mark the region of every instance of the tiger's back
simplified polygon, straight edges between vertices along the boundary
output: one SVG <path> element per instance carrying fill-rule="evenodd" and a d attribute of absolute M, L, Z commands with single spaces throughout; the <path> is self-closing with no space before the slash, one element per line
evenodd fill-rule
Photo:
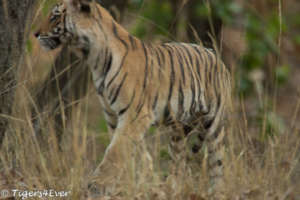
<path fill-rule="evenodd" d="M 100 73 L 96 72 L 97 68 L 93 69 L 96 84 L 99 94 L 106 99 L 106 108 L 113 111 L 116 116 L 122 115 L 129 109 L 133 109 L 136 113 L 136 118 L 138 118 L 141 111 L 145 109 L 153 114 L 155 123 L 164 122 L 166 118 L 171 117 L 175 120 L 184 124 L 188 124 L 195 120 L 200 116 L 204 117 L 206 115 L 212 118 L 216 113 L 217 108 L 221 102 L 226 100 L 226 96 L 223 91 L 230 93 L 230 75 L 221 60 L 218 60 L 216 56 L 212 51 L 197 45 L 180 43 L 169 43 L 161 45 L 151 45 L 138 40 L 133 45 L 130 40 L 120 40 L 120 45 L 126 44 L 126 51 L 123 55 L 123 59 L 119 59 L 117 65 L 122 66 L 117 70 L 107 71 L 102 80 Z M 109 57 L 109 62 L 113 63 L 114 57 Z M 97 59 L 93 59 L 92 63 L 97 63 Z M 99 67 L 99 64 L 94 65 Z"/>

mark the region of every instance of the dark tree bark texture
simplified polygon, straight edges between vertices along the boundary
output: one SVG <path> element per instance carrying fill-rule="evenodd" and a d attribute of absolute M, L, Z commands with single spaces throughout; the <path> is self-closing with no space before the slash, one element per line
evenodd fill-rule
<path fill-rule="evenodd" d="M 88 91 L 89 83 L 91 79 L 90 73 L 87 65 L 66 46 L 64 46 L 61 51 L 57 57 L 47 78 L 43 83 L 38 85 L 37 93 L 33 95 L 36 96 L 36 101 L 39 109 L 38 113 L 33 112 L 33 118 L 36 132 L 41 142 L 43 138 L 41 134 L 43 121 L 47 122 L 49 117 L 54 117 L 55 123 L 55 129 L 57 138 L 60 142 L 64 129 L 64 124 L 68 122 L 71 117 L 73 107 L 76 106 L 76 102 L 82 98 L 86 95 Z M 38 117 L 36 116 L 42 114 L 42 116 Z M 38 121 L 38 119 L 42 119 L 42 121 Z"/>
<path fill-rule="evenodd" d="M 14 91 L 17 85 L 16 72 L 21 64 L 22 66 L 25 43 L 28 35 L 29 29 L 32 19 L 35 4 L 37 0 L 1 0 L 0 3 L 0 143 L 2 142 L 4 135 L 8 125 L 8 118 L 5 116 L 9 116 L 11 113 L 14 97 Z"/>
<path fill-rule="evenodd" d="M 210 16 L 212 21 L 211 25 L 206 15 L 205 17 L 201 17 L 197 15 L 196 10 L 197 7 L 196 4 L 199 3 L 199 0 L 190 0 L 187 4 L 188 21 L 189 23 L 192 27 L 188 27 L 188 38 L 193 42 L 197 42 L 198 37 L 200 38 L 204 45 L 204 46 L 208 47 L 213 48 L 213 44 L 209 35 L 209 33 L 214 36 L 212 33 L 214 32 L 215 36 L 217 37 L 216 40 L 218 41 L 221 39 L 219 38 L 222 26 L 222 20 L 218 17 L 217 16 L 214 11 L 214 6 L 213 2 L 211 5 L 212 11 L 212 15 Z M 197 37 L 195 37 L 193 29 L 198 33 Z M 205 0 L 200 2 L 205 3 Z"/>

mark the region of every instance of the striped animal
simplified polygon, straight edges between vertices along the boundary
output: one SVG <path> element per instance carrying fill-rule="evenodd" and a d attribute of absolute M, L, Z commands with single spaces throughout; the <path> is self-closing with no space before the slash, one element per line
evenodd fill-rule
<path fill-rule="evenodd" d="M 199 45 L 183 43 L 167 43 L 158 45 L 144 42 L 133 36 L 117 23 L 104 8 L 92 1 L 82 0 L 65 0 L 64 2 L 55 6 L 47 20 L 35 34 L 41 45 L 46 49 L 55 49 L 62 45 L 68 45 L 84 59 L 92 72 L 93 79 L 112 137 L 111 143 L 106 150 L 104 158 L 95 172 L 95 182 L 104 181 L 96 187 L 109 187 L 109 183 L 126 167 L 126 161 L 136 150 L 139 145 L 144 153 L 143 160 L 149 163 L 148 168 L 152 169 L 152 161 L 144 143 L 144 135 L 152 124 L 161 124 L 176 129 L 170 143 L 175 144 L 186 136 L 197 135 L 198 143 L 192 147 L 192 152 L 197 152 L 201 147 L 201 143 L 206 143 L 208 155 L 209 175 L 214 186 L 222 182 L 223 157 L 222 152 L 222 144 L 224 133 L 224 118 L 228 108 L 231 91 L 230 74 L 222 62 L 214 52 Z"/>

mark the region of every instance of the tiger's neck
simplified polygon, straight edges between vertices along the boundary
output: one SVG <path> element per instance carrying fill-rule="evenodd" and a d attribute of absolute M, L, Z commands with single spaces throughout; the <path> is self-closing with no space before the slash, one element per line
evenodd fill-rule
<path fill-rule="evenodd" d="M 106 42 L 106 46 L 114 53 L 121 54 L 123 54 L 128 51 L 135 48 L 136 44 L 139 40 L 139 39 L 131 35 L 128 31 L 115 21 L 108 11 L 101 7 L 102 6 L 97 6 L 97 13 L 99 20 L 99 24 L 98 24 L 103 31 Z"/>
<path fill-rule="evenodd" d="M 88 64 L 91 69 L 94 81 L 96 88 L 100 88 L 99 90 L 104 87 L 106 79 L 111 79 L 114 75 L 118 73 L 120 66 L 122 66 L 130 51 L 134 51 L 137 47 L 139 40 L 133 36 L 114 20 L 108 12 L 104 9 L 100 7 L 97 14 L 98 18 L 100 18 L 95 25 L 97 31 L 101 30 L 103 34 L 98 36 L 96 35 L 94 39 L 90 40 L 90 48 L 89 55 L 87 59 Z M 104 41 L 102 38 L 96 38 L 99 37 L 104 37 Z"/>

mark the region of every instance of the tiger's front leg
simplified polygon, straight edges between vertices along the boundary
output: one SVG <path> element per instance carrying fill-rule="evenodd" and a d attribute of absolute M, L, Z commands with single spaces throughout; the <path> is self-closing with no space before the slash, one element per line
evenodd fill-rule
<path fill-rule="evenodd" d="M 134 113 L 128 115 L 128 117 L 120 120 L 118 126 L 115 130 L 110 144 L 106 150 L 103 160 L 94 172 L 89 185 L 89 190 L 92 196 L 112 195 L 120 192 L 120 185 L 125 186 L 124 181 L 132 179 L 130 183 L 136 180 L 138 173 L 142 174 L 151 172 L 153 169 L 152 159 L 147 150 L 144 139 L 144 134 L 148 129 L 153 121 L 151 116 L 147 112 L 144 116 L 141 112 L 138 119 L 131 119 L 137 115 Z"/>

